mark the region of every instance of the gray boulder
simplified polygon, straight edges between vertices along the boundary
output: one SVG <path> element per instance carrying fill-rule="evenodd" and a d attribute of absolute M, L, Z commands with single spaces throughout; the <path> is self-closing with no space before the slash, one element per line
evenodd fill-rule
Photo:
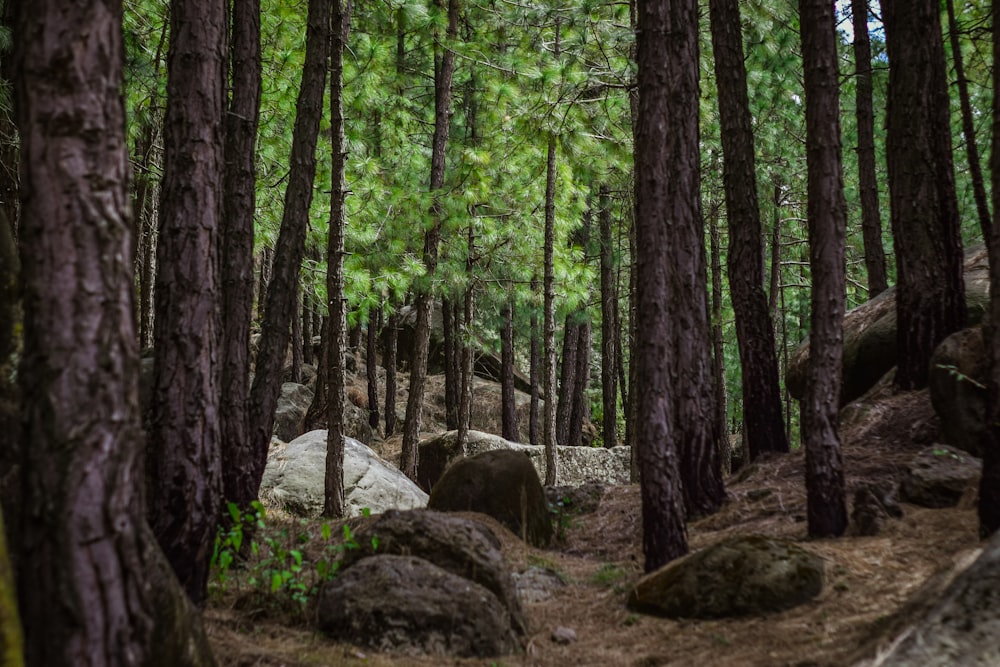
<path fill-rule="evenodd" d="M 323 586 L 318 598 L 317 615 L 319 629 L 330 637 L 379 650 L 415 656 L 424 655 L 467 657 L 492 657 L 511 654 L 521 650 L 509 612 L 493 593 L 480 585 L 414 556 L 378 555 L 363 559 Z"/>
<path fill-rule="evenodd" d="M 824 567 L 822 558 L 789 541 L 761 536 L 738 536 L 723 541 L 685 558 L 671 563 L 639 580 L 629 595 L 627 606 L 637 612 L 672 618 L 719 618 L 761 614 L 788 609 L 806 602 L 819 594 L 823 588 Z"/>
<path fill-rule="evenodd" d="M 271 447 L 261 486 L 262 497 L 293 514 L 304 516 L 315 516 L 323 511 L 324 498 L 327 430 L 316 430 L 303 435 L 286 444 Z M 360 516 L 366 508 L 374 515 L 392 509 L 410 509 L 426 506 L 428 496 L 396 468 L 382 459 L 371 449 L 352 438 L 345 438 L 344 476 L 346 507 L 349 516 Z"/>
<path fill-rule="evenodd" d="M 966 452 L 944 445 L 936 445 L 921 450 L 909 464 L 900 485 L 900 497 L 903 501 L 929 508 L 942 508 L 956 506 L 968 486 L 981 475 L 982 461 Z"/>
<path fill-rule="evenodd" d="M 548 504 L 536 471 L 527 457 L 522 453 L 509 450 L 494 450 L 456 461 L 433 487 L 427 508 L 451 512 L 471 511 L 486 514 L 493 517 L 526 542 L 537 547 L 544 547 L 550 542 L 553 533 Z"/>
<path fill-rule="evenodd" d="M 288 382 L 282 384 L 281 391 L 278 400 L 274 419 L 273 434 L 280 440 L 287 442 L 292 440 L 303 433 L 305 429 L 305 418 L 313 397 L 313 391 L 304 385 Z"/>
<path fill-rule="evenodd" d="M 986 431 L 986 421 L 987 393 L 985 383 L 987 379 L 988 361 L 983 341 L 982 327 L 973 327 L 955 333 L 945 339 L 938 347 L 931 358 L 929 374 L 929 388 L 932 404 L 941 421 L 941 434 L 944 442 L 978 457 L 982 456 Z"/>

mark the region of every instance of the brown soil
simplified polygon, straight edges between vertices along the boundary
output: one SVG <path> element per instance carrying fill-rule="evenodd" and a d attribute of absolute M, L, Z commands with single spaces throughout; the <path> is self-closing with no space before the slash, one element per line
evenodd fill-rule
<path fill-rule="evenodd" d="M 218 596 L 206 612 L 207 628 L 221 666 L 402 665 L 660 666 L 848 666 L 872 655 L 934 599 L 960 566 L 970 561 L 980 547 L 973 501 L 954 509 L 929 510 L 903 504 L 904 518 L 888 522 L 881 536 L 807 540 L 803 455 L 798 452 L 757 462 L 728 480 L 729 500 L 721 512 L 689 525 L 689 546 L 695 551 L 732 534 L 763 534 L 794 539 L 826 559 L 826 582 L 823 593 L 813 602 L 769 616 L 707 621 L 675 621 L 633 614 L 624 605 L 628 589 L 642 573 L 640 495 L 637 485 L 607 488 L 597 512 L 561 521 L 561 539 L 547 551 L 531 548 L 484 516 L 501 538 L 512 570 L 520 572 L 531 566 L 551 568 L 566 584 L 548 600 L 525 605 L 531 633 L 523 654 L 488 660 L 396 657 L 330 641 L 311 629 L 308 609 L 279 607 L 237 595 L 232 589 Z M 908 437 L 893 437 L 889 429 L 845 428 L 845 462 L 849 497 L 860 484 L 890 485 L 920 443 Z M 565 646 L 552 641 L 553 631 L 559 626 L 574 629 L 578 640 Z M 303 524 L 279 517 L 272 524 L 319 534 L 318 522 Z"/>

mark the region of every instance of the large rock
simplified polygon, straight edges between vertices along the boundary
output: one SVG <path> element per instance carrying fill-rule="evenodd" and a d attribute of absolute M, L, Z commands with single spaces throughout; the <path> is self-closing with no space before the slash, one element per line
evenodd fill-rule
<path fill-rule="evenodd" d="M 956 506 L 968 486 L 981 475 L 982 462 L 966 452 L 943 445 L 936 445 L 921 450 L 909 464 L 900 485 L 900 496 L 903 501 L 929 508 L 943 508 Z"/>
<path fill-rule="evenodd" d="M 578 486 L 592 480 L 608 484 L 625 484 L 629 482 L 630 472 L 630 447 L 621 446 L 610 449 L 591 447 L 570 447 L 560 446 L 556 448 L 559 461 L 559 485 Z M 449 465 L 463 457 L 457 445 L 457 431 L 450 431 L 424 440 L 420 444 L 418 483 L 425 489 L 432 487 Z M 544 479 L 546 470 L 544 447 L 512 443 L 497 435 L 476 431 L 469 431 L 466 453 L 470 457 L 486 451 L 508 450 L 525 454 L 536 468 L 539 477 Z"/>
<path fill-rule="evenodd" d="M 304 385 L 287 382 L 282 384 L 274 419 L 273 434 L 280 440 L 287 442 L 293 440 L 304 432 L 305 418 L 313 398 L 313 391 Z"/>
<path fill-rule="evenodd" d="M 327 430 L 314 430 L 286 444 L 271 448 L 261 485 L 262 496 L 291 513 L 303 516 L 315 516 L 322 512 L 324 499 Z M 344 478 L 347 515 L 358 516 L 367 508 L 373 515 L 392 509 L 410 509 L 426 506 L 428 496 L 396 468 L 383 460 L 371 449 L 352 438 L 345 438 Z"/>
<path fill-rule="evenodd" d="M 941 421 L 942 438 L 947 444 L 981 457 L 985 445 L 987 394 L 985 383 L 987 379 L 988 361 L 984 346 L 982 327 L 974 327 L 954 333 L 943 341 L 934 352 L 930 363 L 929 388 L 932 404 Z"/>
<path fill-rule="evenodd" d="M 414 556 L 378 555 L 363 559 L 323 586 L 319 596 L 317 614 L 319 629 L 333 638 L 380 650 L 409 655 L 430 655 L 468 657 L 494 657 L 517 652 L 520 648 L 508 611 L 492 592 L 480 585 Z"/>
<path fill-rule="evenodd" d="M 374 432 L 368 420 L 368 411 L 357 406 L 350 402 L 345 400 L 343 418 L 344 416 L 344 434 L 365 444 L 370 446 L 374 438 Z"/>
<path fill-rule="evenodd" d="M 865 394 L 883 375 L 896 366 L 896 309 L 895 286 L 849 312 L 844 317 L 844 349 L 841 406 Z M 988 308 L 989 292 L 988 258 L 985 246 L 980 245 L 967 251 L 964 260 L 965 293 L 969 324 L 978 324 Z M 791 395 L 798 400 L 804 399 L 809 345 L 806 339 L 790 358 L 786 374 L 786 384 Z"/>
<path fill-rule="evenodd" d="M 718 618 L 761 614 L 789 609 L 816 597 L 822 591 L 824 570 L 823 559 L 789 541 L 761 536 L 737 536 L 723 541 L 685 558 L 674 562 L 640 579 L 629 595 L 628 607 L 634 611 L 672 618 Z"/>
<path fill-rule="evenodd" d="M 360 547 L 345 552 L 341 562 L 341 569 L 347 569 L 362 559 L 375 555 L 406 555 L 421 558 L 451 573 L 473 581 L 493 593 L 509 612 L 512 628 L 521 635 L 526 634 L 526 623 L 512 576 L 500 550 L 500 542 L 485 524 L 475 520 L 429 510 L 413 510 L 401 512 L 390 510 L 373 522 L 362 527 L 353 536 Z"/>
<path fill-rule="evenodd" d="M 460 459 L 450 466 L 433 488 L 428 503 L 428 508 L 444 511 L 467 511 L 480 512 L 493 517 L 529 544 L 539 547 L 547 546 L 552 536 L 552 526 L 547 501 L 535 468 L 524 454 L 509 450 L 496 450 L 482 453 L 471 458 Z"/>
<path fill-rule="evenodd" d="M 907 629 L 902 636 L 893 641 L 890 649 L 868 664 L 872 667 L 994 667 L 1000 664 L 1000 549 L 1000 533 L 997 533 L 987 545 L 979 558 L 953 581 L 946 590 L 940 602 L 922 619 Z"/>

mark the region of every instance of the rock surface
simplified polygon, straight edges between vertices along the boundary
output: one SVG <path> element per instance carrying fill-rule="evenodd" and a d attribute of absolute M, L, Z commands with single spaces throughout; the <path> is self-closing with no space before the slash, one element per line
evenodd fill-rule
<path fill-rule="evenodd" d="M 313 397 L 313 391 L 304 385 L 290 382 L 284 382 L 281 387 L 274 418 L 273 434 L 280 440 L 287 442 L 291 441 L 303 433 L 306 414 Z"/>
<path fill-rule="evenodd" d="M 262 497 L 293 514 L 304 516 L 316 516 L 323 510 L 327 430 L 316 430 L 303 435 L 284 445 L 273 446 L 270 451 L 261 486 Z M 373 513 L 381 513 L 391 509 L 409 509 L 426 506 L 428 496 L 395 467 L 379 458 L 370 448 L 352 438 L 345 438 L 344 476 L 346 507 L 349 516 L 359 516 L 366 507 Z"/>
<path fill-rule="evenodd" d="M 551 539 L 553 530 L 547 501 L 536 471 L 527 456 L 520 452 L 509 450 L 494 450 L 456 461 L 433 487 L 428 502 L 428 508 L 444 511 L 471 511 L 486 514 L 494 518 L 528 543 L 537 547 L 547 546 Z"/>
<path fill-rule="evenodd" d="M 801 604 L 817 596 L 823 588 L 824 567 L 822 558 L 788 541 L 761 536 L 737 536 L 723 541 L 685 558 L 674 562 L 640 579 L 628 597 L 628 607 L 634 611 L 672 618 L 721 618 L 781 611 Z"/>
<path fill-rule="evenodd" d="M 973 327 L 954 333 L 943 341 L 934 352 L 930 362 L 929 389 L 932 404 L 941 421 L 942 438 L 945 443 L 968 452 L 974 456 L 982 457 L 986 431 L 985 416 L 987 404 L 986 387 L 988 361 L 983 343 L 982 327 Z"/>
<path fill-rule="evenodd" d="M 317 614 L 319 629 L 335 639 L 347 641 L 377 650 L 413 655 L 430 655 L 468 657 L 491 657 L 511 654 L 519 650 L 520 645 L 512 628 L 508 611 L 492 592 L 476 583 L 447 571 L 420 558 L 395 555 L 376 555 L 360 561 L 323 586 L 319 596 Z"/>
<path fill-rule="evenodd" d="M 900 496 L 903 501 L 929 508 L 942 508 L 956 506 L 969 484 L 979 477 L 982 467 L 982 462 L 966 452 L 943 445 L 935 445 L 919 451 L 908 467 L 900 484 Z"/>

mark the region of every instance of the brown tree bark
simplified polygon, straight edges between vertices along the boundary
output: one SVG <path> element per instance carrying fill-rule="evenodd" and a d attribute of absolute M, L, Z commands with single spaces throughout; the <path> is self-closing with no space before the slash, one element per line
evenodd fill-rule
<path fill-rule="evenodd" d="M 398 316 L 394 305 L 393 312 L 388 316 L 384 334 L 384 349 L 383 364 L 386 376 L 385 385 L 385 437 L 387 438 L 395 433 L 396 425 L 396 400 L 397 382 L 396 375 L 398 340 Z"/>
<path fill-rule="evenodd" d="M 289 380 L 300 385 L 302 379 L 302 372 L 303 356 L 302 349 L 303 345 L 302 324 L 302 289 L 301 284 L 297 283 L 294 289 L 294 309 L 291 321 L 291 335 L 290 340 L 291 362 Z"/>
<path fill-rule="evenodd" d="M 719 204 L 714 202 L 708 215 L 712 279 L 711 307 L 712 311 L 713 374 L 715 379 L 716 401 L 716 426 L 722 436 L 720 453 L 721 465 L 724 474 L 729 474 L 732 469 L 732 456 L 728 434 L 727 398 L 725 370 L 724 338 L 722 328 L 722 309 L 723 303 L 722 282 L 721 243 L 718 222 Z"/>
<path fill-rule="evenodd" d="M 826 0 L 800 0 L 801 34 L 806 100 L 808 192 L 807 214 L 809 227 L 810 266 L 812 270 L 810 351 L 807 394 L 803 406 L 803 436 L 806 453 L 806 473 L 808 529 L 811 537 L 841 536 L 847 525 L 843 463 L 837 426 L 843 346 L 842 326 L 845 304 L 845 255 L 846 209 L 843 192 L 839 114 L 836 30 L 834 4 Z"/>
<path fill-rule="evenodd" d="M 328 419 L 328 394 L 329 354 L 330 318 L 327 316 L 322 318 L 320 326 L 320 347 L 317 362 L 317 375 L 314 394 L 305 418 L 305 430 L 308 431 L 327 427 Z"/>
<path fill-rule="evenodd" d="M 197 606 L 205 603 L 210 556 L 220 514 L 222 492 L 218 351 L 221 336 L 217 316 L 221 302 L 218 266 L 223 187 L 223 121 L 225 106 L 227 52 L 226 5 L 222 0 L 195 3 L 188 0 L 172 0 L 168 60 L 167 105 L 164 132 L 164 174 L 162 179 L 155 301 L 153 390 L 150 412 L 148 463 L 150 525 L 181 584 Z"/>
<path fill-rule="evenodd" d="M 305 61 L 297 102 L 290 162 L 290 171 L 285 192 L 283 216 L 275 248 L 267 294 L 261 297 L 264 301 L 261 341 L 256 363 L 256 372 L 250 394 L 250 443 L 252 458 L 245 463 L 254 481 L 255 495 L 259 487 L 273 430 L 273 422 L 290 335 L 290 323 L 295 314 L 295 297 L 305 245 L 309 210 L 313 195 L 316 164 L 315 150 L 323 108 L 328 54 L 330 47 L 330 23 L 331 9 L 329 0 L 309 0 Z"/>
<path fill-rule="evenodd" d="M 617 370 L 618 366 L 617 343 L 619 337 L 616 305 L 618 297 L 614 271 L 614 249 L 612 245 L 612 225 L 608 185 L 602 184 L 599 190 L 600 277 L 601 295 L 601 375 L 602 397 L 602 442 L 604 447 L 611 448 L 617 445 Z"/>
<path fill-rule="evenodd" d="M 672 392 L 671 368 L 673 317 L 663 305 L 672 302 L 669 268 L 673 258 L 671 231 L 674 219 L 693 221 L 699 219 L 697 185 L 698 156 L 697 39 L 698 12 L 696 0 L 654 0 L 638 3 L 637 60 L 637 86 L 639 97 L 635 132 L 636 202 L 636 341 L 633 360 L 636 376 L 635 404 L 642 418 L 636 421 L 636 446 L 641 485 L 644 564 L 647 573 L 688 552 L 680 463 L 679 440 L 674 430 L 676 406 Z"/>
<path fill-rule="evenodd" d="M 555 201 L 556 159 L 556 138 L 550 135 L 547 148 L 544 239 L 543 256 L 543 286 L 544 292 L 543 315 L 544 381 L 545 398 L 543 424 L 543 439 L 546 462 L 545 486 L 556 486 L 558 479 L 556 368 L 554 286 Z"/>
<path fill-rule="evenodd" d="M 369 425 L 374 429 L 378 429 L 380 419 L 378 393 L 378 382 L 377 345 L 381 314 L 380 309 L 370 310 L 366 336 L 366 371 L 368 406 L 369 413 L 368 418 Z"/>
<path fill-rule="evenodd" d="M 418 459 L 418 446 L 427 371 L 430 336 L 430 324 L 433 299 L 429 282 L 417 293 L 415 305 L 416 315 L 415 340 L 405 421 L 404 425 L 400 469 L 412 479 L 416 479 Z M 457 39 L 459 12 L 458 0 L 447 0 L 448 21 L 445 39 L 435 39 L 435 116 L 429 189 L 436 198 L 444 185 L 446 150 L 449 136 L 453 78 L 455 67 L 455 51 L 446 43 Z M 423 260 L 426 272 L 426 280 L 431 280 L 436 273 L 441 232 L 442 215 L 436 202 L 432 209 L 433 222 L 424 239 Z M 444 0 L 434 0 L 438 8 L 444 9 Z"/>
<path fill-rule="evenodd" d="M 28 664 L 49 667 L 125 665 L 214 665 L 200 621 L 171 572 L 147 524 L 142 465 L 143 436 L 138 407 L 139 361 L 135 323 L 130 210 L 124 104 L 120 90 L 124 54 L 120 2 L 65 3 L 42 0 L 22 5 L 16 30 L 17 111 L 22 143 L 23 204 L 19 240 L 23 263 L 24 353 L 18 378 L 24 397 L 23 507 L 18 527 L 21 539 L 20 592 Z M 204 4 L 206 24 L 222 16 Z"/>
<path fill-rule="evenodd" d="M 748 459 L 752 460 L 767 452 L 789 452 L 789 444 L 785 436 L 773 328 L 764 287 L 764 256 L 755 169 L 754 144 L 746 77 L 738 0 L 710 0 L 711 28 L 720 113 L 723 154 L 723 175 L 729 234 L 728 271 L 742 370 L 742 396 Z"/>
<path fill-rule="evenodd" d="M 332 170 L 332 183 L 327 255 L 327 307 L 330 319 L 327 358 L 327 450 L 325 468 L 324 516 L 338 518 L 345 517 L 344 454 L 344 412 L 346 375 L 345 362 L 346 306 L 344 295 L 344 274 L 343 270 L 345 222 L 345 174 L 346 152 L 344 131 L 343 94 L 343 57 L 350 17 L 344 5 L 346 0 L 333 0 L 330 24 L 330 99 Z M 367 366 L 374 369 L 374 359 L 369 358 Z"/>
<path fill-rule="evenodd" d="M 904 390 L 926 386 L 930 356 L 942 339 L 965 325 L 965 310 L 960 229 L 953 169 L 948 90 L 938 3 L 933 0 L 918 0 L 902 3 L 897 0 L 881 0 L 890 67 L 886 145 L 893 235 L 897 262 L 897 386 Z"/>
<path fill-rule="evenodd" d="M 984 239 L 988 243 L 991 236 L 991 216 L 987 199 L 975 131 L 973 111 L 968 88 L 968 80 L 965 75 L 958 25 L 953 0 L 946 0 L 948 20 L 948 29 L 961 110 L 962 130 L 965 140 L 967 159 L 973 187 L 974 198 L 981 231 Z"/>
<path fill-rule="evenodd" d="M 509 297 L 502 307 L 501 317 L 502 321 L 501 334 L 501 407 L 502 435 L 504 439 L 514 442 L 518 442 L 520 438 L 515 393 L 515 365 L 513 301 L 513 297 Z"/>
<path fill-rule="evenodd" d="M 566 444 L 570 446 L 580 446 L 582 442 L 582 432 L 584 423 L 590 421 L 589 383 L 590 375 L 592 329 L 589 319 L 585 319 L 575 327 L 577 336 L 576 351 L 576 367 L 571 395 L 569 419 Z"/>
<path fill-rule="evenodd" d="M 460 387 L 457 436 L 456 441 L 461 451 L 465 452 L 471 421 L 474 376 L 473 372 L 474 356 L 474 344 L 472 338 L 472 330 L 475 306 L 474 278 L 473 274 L 476 260 L 474 225 L 470 222 L 468 227 L 467 244 L 466 274 L 468 282 L 464 293 L 460 332 Z"/>
<path fill-rule="evenodd" d="M 564 325 L 559 380 L 558 400 L 556 407 L 556 443 L 562 446 L 569 445 L 569 431 L 577 368 L 577 347 L 579 339 L 579 325 L 576 321 L 579 313 L 572 313 L 566 317 Z"/>
<path fill-rule="evenodd" d="M 529 443 L 535 445 L 542 444 L 539 435 L 539 412 L 540 392 L 539 387 L 540 381 L 539 377 L 541 368 L 540 335 L 538 317 L 533 311 L 530 320 L 529 379 L 531 391 L 529 410 Z"/>
<path fill-rule="evenodd" d="M 301 322 L 303 343 L 302 350 L 302 363 L 310 366 L 313 362 L 313 331 L 312 327 L 313 319 L 312 305 L 308 297 L 304 297 L 303 302 Z"/>
<path fill-rule="evenodd" d="M 230 71 L 232 79 L 232 94 L 225 120 L 225 163 L 223 204 L 221 282 L 222 287 L 220 416 L 224 499 L 246 510 L 257 497 L 259 479 L 251 462 L 256 459 L 250 436 L 249 395 L 249 344 L 254 292 L 253 248 L 256 183 L 256 142 L 262 86 L 260 34 L 260 0 L 247 0 L 232 5 L 232 41 L 230 49 Z"/>
<path fill-rule="evenodd" d="M 461 355 L 458 332 L 459 313 L 457 304 L 450 298 L 443 298 L 441 304 L 444 354 L 445 394 L 445 415 L 446 429 L 455 431 L 459 426 L 458 410 L 459 408 L 461 389 L 460 366 Z"/>
<path fill-rule="evenodd" d="M 858 140 L 857 152 L 865 263 L 868 279 L 868 297 L 872 298 L 888 288 L 885 254 L 883 248 L 875 154 L 872 69 L 870 42 L 868 30 L 868 0 L 852 0 L 853 26 L 855 39 L 853 44 L 856 70 L 856 117 Z"/>

